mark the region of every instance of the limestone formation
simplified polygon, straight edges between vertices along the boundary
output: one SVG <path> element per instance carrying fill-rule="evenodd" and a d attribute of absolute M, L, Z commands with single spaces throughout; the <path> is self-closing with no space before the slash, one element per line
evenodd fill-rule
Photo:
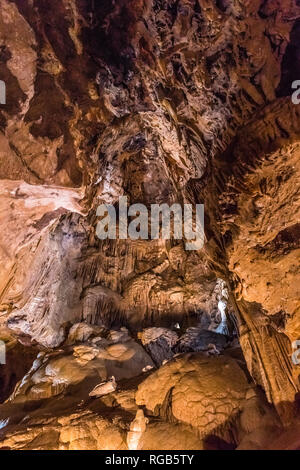
<path fill-rule="evenodd" d="M 300 111 L 295 84 L 300 78 L 300 9 L 299 0 L 31 0 L 0 0 L 0 82 L 1 86 L 0 111 L 0 347 L 5 348 L 5 361 L 0 359 L 0 449 L 145 449 L 228 449 L 299 448 L 292 429 L 299 429 L 299 364 L 292 361 L 293 343 L 300 339 Z M 171 226 L 170 237 L 151 239 L 117 238 L 100 240 L 97 235 L 97 208 L 102 204 L 113 205 L 120 221 L 119 197 L 126 197 L 129 205 L 142 204 L 150 211 L 152 204 L 204 206 L 204 246 L 198 250 L 186 250 L 186 239 L 175 238 L 178 227 Z M 118 387 L 107 394 L 91 398 L 88 393 L 114 375 Z"/>

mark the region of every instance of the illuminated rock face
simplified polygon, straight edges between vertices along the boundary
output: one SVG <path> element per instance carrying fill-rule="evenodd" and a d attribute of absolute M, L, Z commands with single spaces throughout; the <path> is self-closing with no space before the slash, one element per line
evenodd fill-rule
<path fill-rule="evenodd" d="M 198 332 L 210 338 L 224 331 L 217 313 L 223 300 L 219 279 L 226 281 L 229 291 L 227 314 L 229 334 L 237 327 L 247 367 L 252 379 L 264 389 L 268 401 L 275 406 L 285 424 L 293 419 L 293 403 L 299 390 L 298 369 L 291 361 L 291 342 L 300 339 L 299 200 L 300 106 L 292 102 L 293 82 L 300 79 L 299 58 L 299 6 L 297 1 L 226 0 L 123 0 L 94 2 L 90 0 L 33 0 L 0 0 L 0 79 L 6 84 L 6 104 L 0 104 L 0 339 L 18 338 L 29 351 L 25 369 L 8 363 L 0 373 L 5 387 L 4 400 L 38 351 L 60 355 L 57 377 L 40 371 L 41 383 L 29 387 L 50 406 L 65 389 L 62 370 L 71 360 L 74 380 L 87 380 L 90 375 L 89 361 L 99 361 L 99 346 L 89 341 L 98 337 L 88 329 L 98 327 L 98 336 L 118 328 L 118 354 L 127 358 L 128 341 L 141 359 L 124 379 L 133 380 L 149 365 L 161 365 L 166 359 L 180 368 L 181 383 L 157 421 L 150 421 L 133 445 L 142 448 L 178 448 L 185 442 L 190 449 L 206 447 L 203 436 L 225 426 L 224 437 L 244 399 L 239 396 L 226 409 L 224 421 L 191 422 L 181 389 L 203 387 L 183 373 L 186 367 L 197 369 L 189 355 L 179 367 L 175 355 L 200 350 L 214 371 L 222 367 L 227 339 L 221 336 L 202 350 Z M 127 196 L 130 204 L 175 203 L 205 204 L 205 244 L 202 250 L 186 252 L 184 242 L 164 240 L 98 240 L 96 236 L 96 209 L 100 203 L 116 204 L 121 196 Z M 25 442 L 20 423 L 12 423 L 2 446 L 36 448 L 126 448 L 131 424 L 139 411 L 133 393 L 141 377 L 134 385 L 105 398 L 112 414 L 100 419 L 95 411 L 73 409 L 77 400 L 70 403 L 68 415 L 54 410 L 44 442 L 38 435 L 38 427 Z M 278 423 L 264 421 L 260 415 L 252 427 L 249 410 L 244 416 L 232 446 L 259 447 L 265 442 L 269 425 L 274 430 Z M 168 328 L 171 343 L 155 343 L 156 355 L 150 358 L 138 343 L 127 339 L 122 326 L 141 332 L 145 327 Z M 132 417 L 119 427 L 112 423 L 118 399 L 126 411 L 129 406 Z M 228 370 L 218 387 L 232 390 L 237 365 L 229 360 Z M 209 382 L 199 391 L 210 396 L 215 407 L 218 393 Z M 105 337 L 100 342 L 109 362 L 112 358 Z M 82 359 L 88 370 L 85 375 L 76 369 Z M 151 371 L 147 381 L 156 380 L 158 372 Z M 37 409 L 31 420 L 40 419 Z M 20 391 L 21 403 L 27 393 Z M 114 445 L 107 434 L 114 435 Z M 260 437 L 255 441 L 254 428 Z"/>
<path fill-rule="evenodd" d="M 151 363 L 151 359 L 130 337 L 123 343 L 113 343 L 107 338 L 107 343 L 92 347 L 88 341 L 71 349 L 67 347 L 49 354 L 40 353 L 29 372 L 17 386 L 8 401 L 0 407 L 1 437 L 0 448 L 29 449 L 84 449 L 111 450 L 126 449 L 131 450 L 233 448 L 237 446 L 248 448 L 261 448 L 271 442 L 281 431 L 281 425 L 277 415 L 253 383 L 249 383 L 248 378 L 235 359 L 229 356 L 207 357 L 201 353 L 183 354 L 154 371 L 142 372 L 143 363 Z M 108 377 L 113 372 L 115 376 L 115 385 L 109 393 L 94 394 L 101 380 Z M 255 441 L 258 432 L 262 436 L 260 442 Z"/>

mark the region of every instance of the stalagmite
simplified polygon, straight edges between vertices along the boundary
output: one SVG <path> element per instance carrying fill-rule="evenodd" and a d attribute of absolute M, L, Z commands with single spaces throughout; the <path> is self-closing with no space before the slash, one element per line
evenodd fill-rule
<path fill-rule="evenodd" d="M 128 449 L 131 450 L 139 450 L 140 448 L 140 442 L 144 433 L 146 429 L 146 427 L 149 421 L 146 417 L 145 419 L 144 413 L 142 409 L 138 409 L 136 415 L 135 419 L 132 422 L 130 426 L 130 431 L 128 432 L 127 439 Z"/>
<path fill-rule="evenodd" d="M 218 309 L 221 315 L 221 321 L 217 328 L 214 330 L 215 332 L 220 334 L 227 335 L 229 334 L 227 323 L 226 311 L 227 303 L 223 299 L 218 301 Z"/>

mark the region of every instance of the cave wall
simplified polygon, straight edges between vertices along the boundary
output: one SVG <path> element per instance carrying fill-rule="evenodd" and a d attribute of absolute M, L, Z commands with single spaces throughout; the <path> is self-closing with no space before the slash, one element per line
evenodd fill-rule
<path fill-rule="evenodd" d="M 279 405 L 292 402 L 298 390 L 297 370 L 290 361 L 290 342 L 299 336 L 299 108 L 291 102 L 289 66 L 291 57 L 297 57 L 299 5 L 294 0 L 223 0 L 147 0 L 94 1 L 90 0 L 17 1 L 1 0 L 0 21 L 0 77 L 7 85 L 7 105 L 0 108 L 0 153 L 1 229 L 5 235 L 1 244 L 1 315 L 6 318 L 10 329 L 47 347 L 56 347 L 64 340 L 68 326 L 83 319 L 93 323 L 137 325 L 166 324 L 198 312 L 209 312 L 214 308 L 212 297 L 217 276 L 225 279 L 230 286 L 244 351 L 250 373 L 265 390 L 269 399 Z M 196 252 L 185 252 L 183 243 L 172 241 L 99 241 L 95 235 L 95 210 L 100 203 L 116 204 L 121 195 L 127 195 L 130 203 L 205 203 L 205 248 Z"/>

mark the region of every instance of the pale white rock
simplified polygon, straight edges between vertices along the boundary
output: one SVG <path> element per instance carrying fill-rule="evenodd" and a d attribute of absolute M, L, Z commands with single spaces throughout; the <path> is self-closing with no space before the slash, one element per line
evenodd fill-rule
<path fill-rule="evenodd" d="M 142 370 L 144 372 L 146 372 L 152 370 L 154 367 L 150 365 L 145 366 Z"/>
<path fill-rule="evenodd" d="M 221 322 L 218 326 L 214 331 L 217 333 L 225 335 L 228 335 L 229 333 L 227 323 L 227 319 L 226 314 L 227 302 L 224 300 L 226 299 L 221 299 L 218 303 L 218 309 L 221 315 Z"/>
<path fill-rule="evenodd" d="M 127 441 L 128 449 L 131 450 L 137 450 L 141 449 L 140 445 L 142 436 L 146 430 L 146 427 L 149 421 L 148 418 L 145 418 L 144 413 L 142 409 L 138 409 L 136 415 L 135 419 L 132 422 L 130 426 L 130 430 L 128 433 L 127 437 Z"/>

